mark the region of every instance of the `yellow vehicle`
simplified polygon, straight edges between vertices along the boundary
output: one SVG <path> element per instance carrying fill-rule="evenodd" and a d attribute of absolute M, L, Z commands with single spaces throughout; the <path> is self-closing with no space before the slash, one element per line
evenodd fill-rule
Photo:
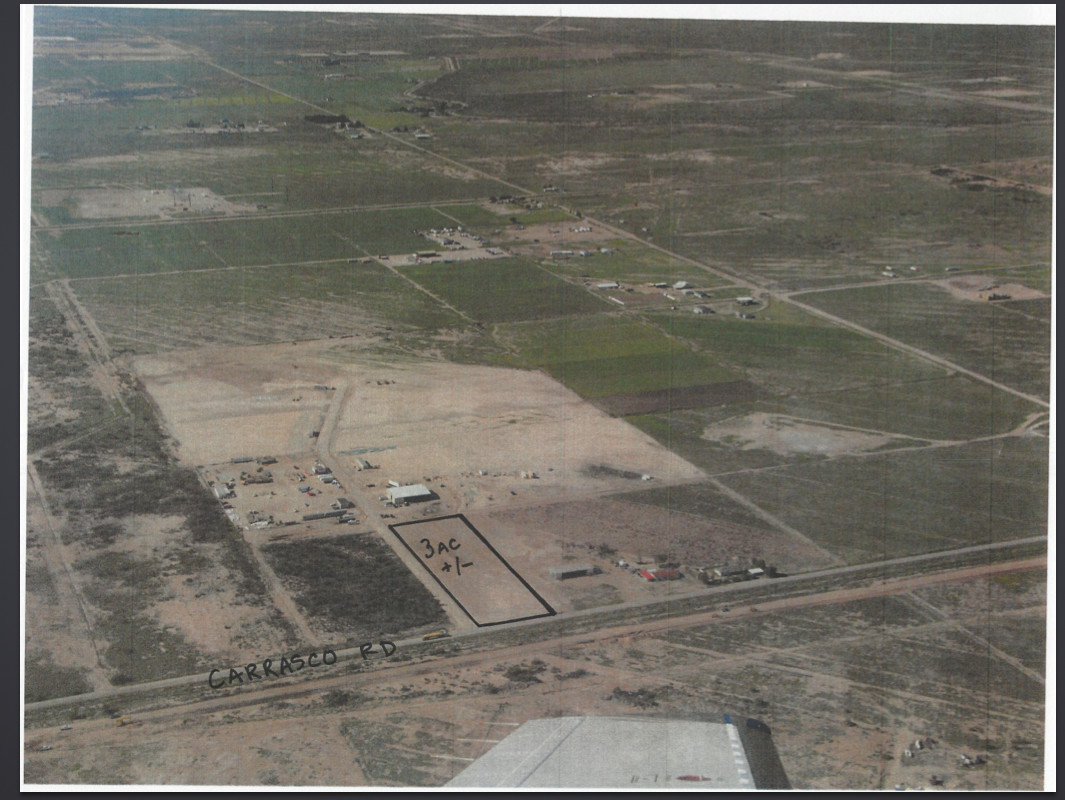
<path fill-rule="evenodd" d="M 132 720 L 130 716 L 124 716 L 115 720 L 115 727 L 123 727 L 132 723 Z"/>
<path fill-rule="evenodd" d="M 450 636 L 447 630 L 440 629 L 442 630 L 435 631 L 425 634 L 422 638 L 423 641 L 428 641 L 441 638 L 446 638 Z"/>

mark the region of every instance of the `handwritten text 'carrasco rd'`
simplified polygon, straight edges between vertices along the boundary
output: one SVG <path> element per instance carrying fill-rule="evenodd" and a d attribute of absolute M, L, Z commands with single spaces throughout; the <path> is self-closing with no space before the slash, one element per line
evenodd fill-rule
<path fill-rule="evenodd" d="M 267 657 L 260 663 L 253 663 L 240 667 L 232 667 L 227 671 L 220 669 L 212 669 L 208 676 L 208 682 L 212 689 L 220 689 L 235 685 L 242 685 L 246 682 L 251 683 L 269 678 L 278 678 L 301 671 L 306 668 L 315 668 L 334 665 L 338 659 L 336 652 L 332 650 L 325 650 L 320 654 L 315 652 L 310 654 L 305 658 L 298 654 L 287 657 L 282 655 L 278 661 Z M 374 645 L 371 641 L 359 645 L 360 654 L 365 661 L 376 654 Z M 391 641 L 381 640 L 380 644 L 380 656 L 387 657 L 395 653 L 396 647 Z"/>

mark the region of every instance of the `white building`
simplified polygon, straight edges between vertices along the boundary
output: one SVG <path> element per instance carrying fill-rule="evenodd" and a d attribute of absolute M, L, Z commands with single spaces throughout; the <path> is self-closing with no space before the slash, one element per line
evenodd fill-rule
<path fill-rule="evenodd" d="M 419 502 L 435 499 L 436 495 L 430 490 L 422 484 L 415 484 L 406 486 L 390 487 L 385 491 L 389 501 L 396 503 Z"/>

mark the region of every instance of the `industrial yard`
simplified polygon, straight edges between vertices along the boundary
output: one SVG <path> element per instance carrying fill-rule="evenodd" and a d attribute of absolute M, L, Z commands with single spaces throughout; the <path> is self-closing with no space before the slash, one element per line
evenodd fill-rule
<path fill-rule="evenodd" d="M 34 7 L 27 238 L 22 783 L 441 788 L 526 721 L 563 717 L 732 715 L 766 724 L 792 787 L 809 790 L 1034 790 L 1053 784 L 1047 631 L 1053 579 L 1052 313 L 1053 27 L 582 19 L 577 18 Z"/>

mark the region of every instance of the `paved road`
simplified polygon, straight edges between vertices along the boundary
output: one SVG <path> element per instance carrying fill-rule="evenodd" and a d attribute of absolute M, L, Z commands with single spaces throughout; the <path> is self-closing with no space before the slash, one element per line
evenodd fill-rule
<path fill-rule="evenodd" d="M 971 567 L 893 578 L 892 573 L 904 573 L 915 565 L 956 557 L 986 554 L 990 559 L 996 552 L 1015 547 L 1048 542 L 1046 536 L 1038 536 L 1020 540 L 961 548 L 945 553 L 933 553 L 830 569 L 770 580 L 753 581 L 716 587 L 689 595 L 680 595 L 664 600 L 637 601 L 557 615 L 549 620 L 532 620 L 509 624 L 506 628 L 557 626 L 578 619 L 586 619 L 591 623 L 598 617 L 612 618 L 625 610 L 657 611 L 657 619 L 611 626 L 595 626 L 594 630 L 550 638 L 550 647 L 559 647 L 570 641 L 585 641 L 611 638 L 638 630 L 648 632 L 698 625 L 721 619 L 734 620 L 750 614 L 788 610 L 811 605 L 847 602 L 865 597 L 882 596 L 912 591 L 917 588 L 1006 572 L 1045 569 L 1048 563 L 1045 555 Z M 830 590 L 819 590 L 803 595 L 759 601 L 755 610 L 737 607 L 736 613 L 708 610 L 682 615 L 672 613 L 680 601 L 701 597 L 724 604 L 745 604 L 744 596 L 770 588 L 785 588 L 822 582 L 827 579 L 838 581 L 840 585 Z M 25 706 L 27 712 L 44 709 L 207 682 L 208 674 L 201 673 L 102 690 L 87 694 L 32 703 Z M 500 633 L 500 628 L 455 631 L 452 639 L 475 641 Z M 359 656 L 359 648 L 337 649 L 338 661 Z M 397 641 L 397 652 L 421 642 L 420 637 Z M 502 650 L 494 649 L 475 657 L 498 660 L 505 656 Z M 315 688 L 326 688 L 331 674 L 323 670 L 321 683 L 316 679 Z M 308 691 L 305 682 L 292 686 L 293 691 Z M 278 687 L 280 682 L 264 682 L 255 686 Z M 518 647 L 543 648 L 541 642 Z M 847 587 L 848 579 L 860 585 Z M 255 656 L 260 659 L 272 655 L 265 653 Z M 450 658 L 446 668 L 452 668 L 454 661 Z"/>

